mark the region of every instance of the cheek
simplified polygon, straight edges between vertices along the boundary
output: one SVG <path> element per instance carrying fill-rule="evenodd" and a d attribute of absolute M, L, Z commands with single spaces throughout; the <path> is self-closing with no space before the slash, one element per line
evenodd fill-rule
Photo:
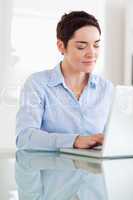
<path fill-rule="evenodd" d="M 70 56 L 69 56 L 71 60 L 76 61 L 74 62 L 78 62 L 80 60 L 82 60 L 80 59 L 84 56 L 83 55 L 78 53 L 79 52 L 71 52 Z"/>

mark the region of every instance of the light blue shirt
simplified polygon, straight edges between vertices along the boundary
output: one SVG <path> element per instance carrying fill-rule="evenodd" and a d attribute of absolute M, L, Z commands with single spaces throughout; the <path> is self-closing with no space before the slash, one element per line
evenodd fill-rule
<path fill-rule="evenodd" d="M 17 135 L 16 142 L 18 149 L 53 150 L 64 147 L 72 147 L 75 139 L 77 135 L 89 135 L 99 133 L 103 133 L 106 125 L 109 113 L 111 102 L 112 97 L 113 85 L 110 81 L 104 79 L 94 74 L 90 75 L 88 83 L 80 97 L 78 101 L 74 94 L 65 83 L 63 75 L 60 68 L 60 63 L 56 67 L 51 70 L 45 70 L 40 72 L 34 73 L 27 79 L 21 92 L 20 99 L 20 107 L 16 119 L 16 133 Z"/>

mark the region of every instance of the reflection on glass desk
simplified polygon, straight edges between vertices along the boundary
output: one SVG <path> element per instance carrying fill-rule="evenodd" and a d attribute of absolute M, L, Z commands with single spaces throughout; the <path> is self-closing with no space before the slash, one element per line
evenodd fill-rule
<path fill-rule="evenodd" d="M 105 160 L 101 160 L 91 159 L 86 157 L 63 154 L 52 152 L 17 151 L 15 157 L 15 152 L 0 151 L 0 181 L 1 185 L 0 190 L 0 200 L 68 200 L 133 200 L 133 158 L 127 159 Z"/>
<path fill-rule="evenodd" d="M 19 151 L 21 152 L 17 152 L 16 159 L 17 157 L 16 168 L 16 181 L 18 186 L 18 190 L 20 199 L 31 200 L 37 199 L 56 200 L 69 200 L 84 199 L 88 200 L 88 197 L 95 200 L 102 199 L 102 200 L 106 199 L 104 185 L 104 181 L 102 173 L 100 164 L 94 163 L 90 163 L 90 164 L 86 161 L 78 159 L 72 159 L 68 157 L 64 157 L 62 154 L 56 153 L 46 153 L 38 152 L 38 153 Z"/>
<path fill-rule="evenodd" d="M 15 167 L 16 173 L 16 182 L 18 191 L 18 195 L 20 200 L 120 200 L 133 200 L 133 192 L 132 188 L 133 182 L 133 159 L 128 159 L 106 160 L 97 162 L 97 160 L 81 156 L 74 156 L 52 152 L 44 152 L 22 151 L 18 151 L 16 154 L 16 163 Z"/>

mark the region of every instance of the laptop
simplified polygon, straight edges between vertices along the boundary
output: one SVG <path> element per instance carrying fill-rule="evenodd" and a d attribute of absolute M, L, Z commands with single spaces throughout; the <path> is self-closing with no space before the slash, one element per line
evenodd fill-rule
<path fill-rule="evenodd" d="M 131 86 L 127 86 L 119 85 L 115 87 L 113 97 L 112 103 L 108 120 L 106 128 L 104 132 L 105 135 L 104 142 L 101 148 L 97 147 L 92 149 L 86 149 L 66 148 L 62 148 L 61 147 L 60 152 L 85 156 L 96 158 L 108 159 L 121 158 L 128 158 L 133 157 L 133 87 Z"/>

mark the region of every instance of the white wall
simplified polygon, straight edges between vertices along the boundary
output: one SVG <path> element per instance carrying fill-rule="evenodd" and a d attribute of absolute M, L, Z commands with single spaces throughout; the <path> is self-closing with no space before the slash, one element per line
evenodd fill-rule
<path fill-rule="evenodd" d="M 123 84 L 124 82 L 124 73 L 125 61 L 124 57 L 125 51 L 125 14 L 126 4 L 131 0 L 102 0 L 104 1 L 99 0 L 91 1 L 92 0 L 88 1 L 88 5 L 87 10 L 89 10 L 95 14 L 97 13 L 96 10 L 98 10 L 98 12 L 97 16 L 99 16 L 103 26 L 103 22 L 105 19 L 105 27 L 101 27 L 103 28 L 105 44 L 104 57 L 105 57 L 104 61 L 105 61 L 104 69 L 100 69 L 101 71 L 103 70 L 103 75 L 104 73 L 105 77 L 112 80 L 114 84 Z M 42 5 L 43 5 L 41 0 L 39 0 L 38 3 L 38 7 L 36 7 L 37 10 L 42 12 L 44 9 Z M 77 8 L 79 6 L 74 4 L 69 4 L 71 9 Z M 19 7 L 23 7 L 24 3 L 23 1 L 19 0 L 17 4 L 21 6 Z M 83 9 L 86 4 L 87 1 L 83 0 L 85 1 L 82 1 L 82 7 L 79 7 Z M 31 7 L 31 3 L 29 4 L 26 3 L 28 9 L 32 8 Z M 63 1 L 61 1 L 62 2 L 59 10 L 63 9 Z M 35 7 L 36 5 L 36 1 L 33 1 L 32 6 Z M 51 8 L 51 10 L 55 10 L 55 6 Z M 68 4 L 66 2 L 65 8 L 67 8 Z M 104 5 L 105 7 L 105 16 L 104 13 Z M 47 7 L 49 7 L 48 4 Z M 22 4 L 20 3 L 23 2 Z"/>
<path fill-rule="evenodd" d="M 114 84 L 123 84 L 124 82 L 124 69 L 125 65 L 124 65 L 125 41 L 125 11 L 126 5 L 128 2 L 128 0 L 106 0 L 106 4 L 105 13 L 106 11 L 105 18 L 106 22 L 105 23 L 105 37 L 106 35 L 105 42 L 106 45 L 105 50 L 105 69 L 104 73 L 106 77 L 113 81 Z"/>
<path fill-rule="evenodd" d="M 133 85 L 133 1 L 131 0 L 130 0 L 127 6 L 126 13 L 125 30 L 126 30 L 125 35 L 125 67 L 124 78 L 125 84 L 129 85 Z"/>

